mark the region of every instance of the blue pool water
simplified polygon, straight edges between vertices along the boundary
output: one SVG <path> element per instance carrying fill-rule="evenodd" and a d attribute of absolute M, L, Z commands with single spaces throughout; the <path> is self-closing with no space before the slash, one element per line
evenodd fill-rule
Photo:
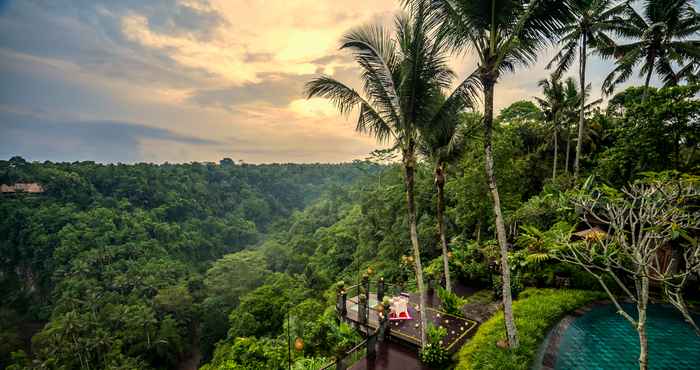
<path fill-rule="evenodd" d="M 564 333 L 561 339 L 555 369 L 560 370 L 587 369 L 638 369 L 639 342 L 637 333 L 627 321 L 617 313 L 612 305 L 597 306 L 589 312 L 574 320 Z M 672 306 L 651 305 L 648 309 L 647 331 L 649 340 L 649 369 L 700 369 L 700 339 L 677 311 Z M 625 310 L 630 313 L 637 313 L 633 305 L 626 305 Z M 700 323 L 700 315 L 694 315 L 695 322 Z"/>

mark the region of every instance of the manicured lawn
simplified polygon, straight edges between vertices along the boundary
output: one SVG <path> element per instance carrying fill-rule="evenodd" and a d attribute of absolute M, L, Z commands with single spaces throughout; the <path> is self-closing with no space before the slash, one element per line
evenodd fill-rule
<path fill-rule="evenodd" d="M 490 304 L 493 300 L 493 293 L 491 289 L 483 289 L 485 290 L 480 290 L 469 296 L 464 298 L 465 304 Z"/>
<path fill-rule="evenodd" d="M 540 289 L 530 288 L 522 292 L 519 298 L 513 305 L 520 342 L 519 348 L 512 350 L 503 350 L 496 346 L 497 340 L 505 338 L 504 320 L 502 311 L 497 312 L 492 318 L 482 324 L 472 339 L 459 351 L 457 369 L 463 370 L 472 369 L 529 369 L 537 351 L 538 347 L 550 328 L 566 313 L 597 299 L 601 299 L 605 297 L 603 293 L 577 290 Z"/>

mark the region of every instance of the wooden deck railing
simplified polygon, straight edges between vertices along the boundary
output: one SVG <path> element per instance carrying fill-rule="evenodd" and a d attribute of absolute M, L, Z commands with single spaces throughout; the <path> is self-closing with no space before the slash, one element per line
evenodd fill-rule
<path fill-rule="evenodd" d="M 370 333 L 379 328 L 381 318 L 389 314 L 389 302 L 383 302 L 384 297 L 389 297 L 401 295 L 406 295 L 398 285 L 386 284 L 381 278 L 372 284 L 367 277 L 363 277 L 360 283 L 346 288 L 340 286 L 337 292 L 336 310 L 339 321 L 347 321 L 365 333 Z M 428 321 L 434 325 L 445 327 L 448 331 L 444 341 L 444 347 L 449 350 L 453 349 L 475 330 L 477 322 L 467 318 L 454 316 L 430 306 L 423 308 L 417 306 L 414 295 L 409 296 L 411 314 L 416 321 L 396 321 L 391 326 L 390 336 L 420 347 L 421 343 L 421 328 L 418 324 L 421 319 L 422 315 L 426 315 Z"/>
<path fill-rule="evenodd" d="M 369 307 L 366 301 L 363 305 L 358 304 L 358 308 L 364 320 L 361 324 L 365 325 L 367 335 L 362 341 L 336 358 L 332 362 L 321 368 L 321 370 L 329 370 L 334 368 L 337 370 L 344 370 L 358 361 L 365 357 L 372 358 L 376 355 L 376 346 L 378 341 L 383 341 L 390 329 L 388 315 L 390 305 L 381 303 L 381 308 Z M 347 313 L 347 296 L 348 292 L 356 292 L 359 297 L 368 297 L 368 295 L 359 295 L 364 290 L 358 285 L 349 287 L 346 291 L 343 287 L 338 293 L 338 298 L 336 306 L 341 321 Z M 370 309 L 375 311 L 378 321 L 375 328 L 371 328 L 367 323 Z M 368 283 L 363 289 L 368 289 Z"/>
<path fill-rule="evenodd" d="M 347 368 L 367 355 L 367 344 L 369 340 L 369 336 L 349 350 L 343 353 L 339 358 L 335 359 L 330 363 L 320 369 L 321 370 L 328 370 L 332 369 L 341 370 L 347 369 Z"/>

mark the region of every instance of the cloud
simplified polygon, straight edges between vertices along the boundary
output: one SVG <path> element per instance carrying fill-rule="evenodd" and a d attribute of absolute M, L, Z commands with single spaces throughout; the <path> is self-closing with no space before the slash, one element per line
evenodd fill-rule
<path fill-rule="evenodd" d="M 209 77 L 209 72 L 180 65 L 165 52 L 150 50 L 137 43 L 130 42 L 122 30 L 122 19 L 131 14 L 138 14 L 155 29 L 195 40 L 205 40 L 214 30 L 226 22 L 212 11 L 206 12 L 198 18 L 199 11 L 172 0 L 162 0 L 143 2 L 130 0 L 122 1 L 94 1 L 78 0 L 70 2 L 48 2 L 27 0 L 11 2 L 0 14 L 0 48 L 18 53 L 65 62 L 77 66 L 81 71 L 91 73 L 97 76 L 130 81 L 141 84 L 155 84 L 167 86 L 191 85 Z M 185 23 L 183 9 L 191 9 L 184 11 L 191 20 Z"/>
<path fill-rule="evenodd" d="M 320 161 L 324 162 L 345 161 L 360 158 L 378 146 L 372 138 L 355 134 L 353 119 L 341 118 L 327 102 L 316 99 L 308 101 L 303 95 L 303 84 L 318 74 L 327 74 L 359 90 L 359 70 L 348 52 L 338 50 L 338 41 L 346 30 L 368 22 L 391 23 L 392 14 L 400 8 L 398 0 L 354 0 L 351 6 L 339 6 L 336 0 L 91 0 L 51 1 L 40 0 L 0 1 L 0 107 L 8 108 L 2 117 L 1 155 L 23 154 L 31 158 L 96 159 L 107 161 L 215 161 L 225 156 L 254 162 Z M 503 77 L 496 89 L 496 108 L 502 108 L 514 101 L 540 94 L 535 82 L 547 75 L 543 65 L 548 56 L 544 52 L 538 65 Z M 589 77 L 596 91 L 610 65 L 591 60 Z M 449 62 L 461 77 L 474 71 L 474 58 L 461 56 Z M 11 131 L 15 140 L 6 139 Z"/>
<path fill-rule="evenodd" d="M 210 106 L 217 107 L 229 110 L 233 109 L 237 106 L 254 102 L 266 103 L 276 106 L 285 106 L 295 99 L 301 96 L 305 82 L 309 81 L 315 75 L 270 74 L 264 74 L 259 77 L 258 82 L 247 82 L 240 86 L 232 86 L 220 88 L 203 89 L 193 92 L 188 101 L 203 106 Z"/>
<path fill-rule="evenodd" d="M 186 90 L 150 89 L 137 87 L 127 83 L 113 84 L 94 81 L 73 70 L 65 71 L 61 65 L 55 66 L 51 61 L 24 56 L 5 55 L 0 50 L 0 79 L 4 84 L 0 91 L 0 108 L 49 121 L 74 122 L 114 121 L 119 122 L 137 122 L 149 127 L 160 128 L 191 137 L 212 139 L 215 143 L 200 145 L 138 137 L 138 148 L 123 152 L 121 158 L 116 151 L 111 160 L 165 162 L 216 161 L 223 157 L 242 159 L 249 163 L 272 162 L 341 162 L 363 157 L 377 147 L 373 139 L 354 133 L 353 125 L 332 112 L 322 117 L 283 101 L 276 106 L 265 102 L 242 103 L 235 109 L 220 109 L 215 105 L 200 106 L 187 101 L 194 92 Z M 20 148 L 22 153 L 27 153 L 27 148 L 32 148 L 40 158 L 49 158 L 39 145 L 29 142 Z M 301 92 L 291 89 L 292 101 L 301 100 Z M 80 138 L 81 134 L 78 129 L 74 134 Z M 59 158 L 67 158 L 58 152 Z"/>
<path fill-rule="evenodd" d="M 92 160 L 102 162 L 136 162 L 141 160 L 143 150 L 142 145 L 143 140 L 156 140 L 176 145 L 205 146 L 223 144 L 217 141 L 180 134 L 165 129 L 152 127 L 140 123 L 109 121 L 81 121 L 73 122 L 53 121 L 47 118 L 22 112 L 13 112 L 6 109 L 0 111 L 0 158 L 4 158 L 19 155 L 35 160 L 71 161 L 82 160 Z"/>

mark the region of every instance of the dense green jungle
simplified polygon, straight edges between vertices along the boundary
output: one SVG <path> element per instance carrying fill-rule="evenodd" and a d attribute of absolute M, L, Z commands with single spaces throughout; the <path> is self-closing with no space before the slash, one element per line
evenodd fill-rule
<path fill-rule="evenodd" d="M 0 369 L 324 370 L 373 361 L 372 350 L 402 341 L 383 337 L 392 314 L 416 335 L 403 337 L 415 369 L 530 369 L 544 363 L 549 331 L 568 314 L 605 299 L 613 319 L 626 320 L 625 369 L 659 369 L 669 352 L 676 365 L 700 357 L 700 259 L 700 20 L 696 1 L 684 0 L 400 0 L 392 13 L 355 12 L 358 7 L 305 3 L 294 11 L 262 1 L 240 26 L 216 16 L 220 6 L 236 16 L 255 7 L 248 1 L 230 6 L 197 1 L 165 1 L 161 6 L 176 12 L 162 19 L 160 6 L 138 1 L 71 4 L 0 2 L 1 30 L 24 29 L 21 15 L 35 12 L 36 35 L 6 31 L 0 44 L 2 77 L 13 79 L 0 93 L 0 143 L 12 148 L 0 164 Z M 211 159 L 243 153 L 282 162 L 300 158 L 330 162 L 375 149 L 350 163 L 247 163 L 239 158 L 224 158 L 217 162 L 136 163 L 154 158 Z M 650 315 L 663 303 L 686 340 L 661 351 L 652 331 L 664 325 Z M 581 368 L 597 368 L 598 357 L 617 367 L 619 355 L 594 353 L 572 361 Z M 358 20 L 331 48 L 327 29 L 312 27 Z M 79 137 L 93 149 L 110 148 L 106 160 L 68 149 Z M 56 86 L 60 76 L 69 88 L 94 82 L 79 96 Z M 346 117 L 353 126 L 319 127 L 331 118 Z M 354 287 L 356 317 L 350 317 L 345 296 Z M 152 126 L 112 120 L 115 116 L 154 122 Z M 98 100 L 98 87 L 123 100 Z M 399 290 L 380 295 L 379 280 Z M 40 93 L 28 95 L 31 74 Z M 80 124 L 58 122 L 66 117 L 80 117 Z M 62 32 L 80 38 L 72 44 L 62 38 Z M 284 19 L 288 28 L 266 29 Z M 73 52 L 81 63 L 60 59 Z M 377 142 L 361 142 L 354 135 L 366 135 Z M 61 158 L 97 161 L 55 162 Z"/>
<path fill-rule="evenodd" d="M 168 369 L 207 364 L 204 368 L 269 369 L 286 367 L 289 360 L 287 336 L 304 338 L 304 350 L 291 352 L 294 369 L 317 368 L 359 335 L 348 326 L 335 321 L 335 283 L 356 281 L 367 268 L 410 289 L 415 289 L 415 276 L 405 257 L 411 254 L 402 169 L 392 149 L 374 151 L 366 160 L 343 164 L 286 164 L 252 165 L 225 159 L 217 163 L 164 164 L 30 163 L 19 157 L 0 162 L 0 183 L 35 182 L 43 185 L 45 193 L 4 195 L 0 200 L 0 285 L 3 298 L 0 313 L 0 362 L 7 368 L 88 369 Z M 551 260 L 531 258 L 519 235 L 529 227 L 544 231 L 563 222 L 575 226 L 580 216 L 567 198 L 582 185 L 571 177 L 571 150 L 562 150 L 554 157 L 552 131 L 540 106 L 521 100 L 502 110 L 495 121 L 494 154 L 504 212 L 512 247 L 513 289 L 553 286 L 553 272 L 569 271 L 575 289 L 599 289 L 595 280 L 579 268 Z M 697 149 L 700 103 L 695 99 L 699 86 L 657 89 L 631 88 L 614 96 L 606 109 L 592 109 L 583 147 L 582 171 L 590 181 L 612 188 L 651 178 L 696 178 L 700 163 Z M 478 130 L 466 131 L 464 151 L 446 168 L 445 197 L 446 232 L 453 258 L 449 261 L 454 280 L 477 287 L 492 287 L 489 264 L 498 258 L 491 204 L 483 168 L 482 138 Z M 416 171 L 417 230 L 427 279 L 439 280 L 441 269 L 433 162 L 422 156 Z M 576 119 L 559 132 L 567 149 Z M 464 115 L 463 125 L 473 124 L 474 116 Z M 552 178 L 552 165 L 559 161 L 559 171 Z M 697 284 L 689 294 L 698 297 Z"/>

